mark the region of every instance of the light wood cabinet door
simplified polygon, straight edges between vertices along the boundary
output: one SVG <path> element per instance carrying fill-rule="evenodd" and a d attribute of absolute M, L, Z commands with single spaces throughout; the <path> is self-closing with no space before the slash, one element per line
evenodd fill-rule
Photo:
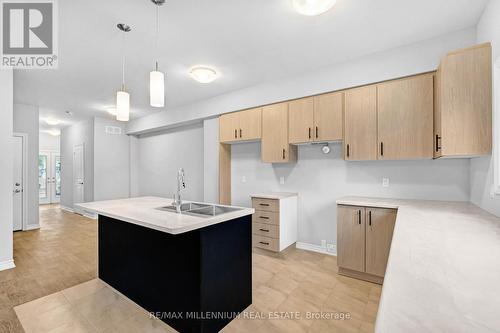
<path fill-rule="evenodd" d="M 377 160 L 377 91 L 376 84 L 364 87 L 348 90 L 345 93 L 344 126 L 344 156 L 346 160 Z"/>
<path fill-rule="evenodd" d="M 440 105 L 437 110 L 440 114 L 440 126 L 434 135 L 440 136 L 439 145 L 442 151 L 435 155 L 450 157 L 474 156 L 491 154 L 492 146 L 492 62 L 491 45 L 487 43 L 448 54 L 441 62 L 438 92 Z"/>
<path fill-rule="evenodd" d="M 366 208 L 366 273 L 378 276 L 383 277 L 385 274 L 396 218 L 397 211 L 392 209 L 370 208 Z"/>
<path fill-rule="evenodd" d="M 377 110 L 378 118 L 378 159 L 392 160 L 407 159 L 431 159 L 433 155 L 433 74 L 427 74 L 384 83 L 378 85 L 378 106 Z"/>
<path fill-rule="evenodd" d="M 293 144 L 294 143 L 300 143 L 309 142 L 313 140 L 313 133 L 314 121 L 313 117 L 314 113 L 314 100 L 311 96 L 310 98 L 305 98 L 289 102 L 289 142 Z"/>
<path fill-rule="evenodd" d="M 233 112 L 235 113 L 224 114 L 220 116 L 219 121 L 219 142 L 226 142 L 237 141 L 239 137 L 239 131 L 240 125 L 238 112 Z"/>
<path fill-rule="evenodd" d="M 261 138 L 262 122 L 262 108 L 256 108 L 254 109 L 246 110 L 238 112 L 239 118 L 239 131 L 238 135 L 240 140 L 256 140 Z"/>
<path fill-rule="evenodd" d="M 343 128 L 344 94 L 343 92 L 336 92 L 334 93 L 325 94 L 314 97 L 314 120 L 313 139 L 316 141 L 328 141 L 343 140 Z"/>
<path fill-rule="evenodd" d="M 337 262 L 339 267 L 361 272 L 364 272 L 365 268 L 365 208 L 361 207 L 347 206 L 337 206 L 337 225 L 338 251 Z"/>
<path fill-rule="evenodd" d="M 297 160 L 296 159 L 296 147 L 289 145 L 288 136 L 288 103 L 281 103 L 263 107 L 262 114 L 262 139 L 261 152 L 263 162 L 272 163 L 285 163 Z"/>

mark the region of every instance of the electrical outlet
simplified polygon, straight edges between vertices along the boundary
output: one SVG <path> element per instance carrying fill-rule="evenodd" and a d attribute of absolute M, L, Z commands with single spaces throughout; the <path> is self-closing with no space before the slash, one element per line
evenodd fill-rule
<path fill-rule="evenodd" d="M 383 178 L 382 181 L 382 186 L 384 187 L 388 187 L 390 186 L 390 182 L 389 178 Z"/>
<path fill-rule="evenodd" d="M 280 177 L 279 180 L 280 184 L 283 185 L 285 184 L 285 177 Z"/>
<path fill-rule="evenodd" d="M 326 247 L 327 249 L 327 241 L 325 240 L 321 240 L 321 247 L 325 249 Z"/>
<path fill-rule="evenodd" d="M 332 243 L 328 243 L 327 246 L 327 252 L 334 253 L 336 249 L 336 245 Z"/>
<path fill-rule="evenodd" d="M 247 181 L 246 176 L 242 176 L 241 182 L 244 183 L 248 182 Z"/>

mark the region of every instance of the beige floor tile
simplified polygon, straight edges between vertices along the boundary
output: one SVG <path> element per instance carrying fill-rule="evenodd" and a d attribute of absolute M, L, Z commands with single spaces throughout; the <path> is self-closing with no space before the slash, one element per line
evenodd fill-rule
<path fill-rule="evenodd" d="M 253 305 L 261 311 L 268 312 L 273 311 L 286 299 L 286 295 L 281 292 L 263 285 L 257 289 L 254 293 L 253 298 Z"/>
<path fill-rule="evenodd" d="M 98 279 L 93 279 L 86 282 L 64 290 L 62 292 L 69 302 L 73 304 L 79 300 L 85 297 L 95 293 L 99 291 L 106 285 Z"/>
<path fill-rule="evenodd" d="M 18 306 L 14 308 L 17 316 L 21 319 L 39 316 L 49 311 L 64 305 L 70 304 L 60 291 L 59 292 L 54 294 L 43 297 L 38 299 Z"/>
<path fill-rule="evenodd" d="M 82 320 L 81 316 L 72 308 L 70 304 L 66 304 L 50 310 L 41 314 L 37 316 L 32 316 L 25 318 L 20 318 L 24 329 L 28 333 L 34 332 L 39 333 L 43 333 L 52 331 L 71 324 L 78 321 Z"/>
<path fill-rule="evenodd" d="M 266 283 L 267 286 L 275 290 L 277 290 L 287 295 L 294 291 L 299 285 L 299 282 L 296 281 L 288 275 L 286 274 L 282 274 L 281 272 L 277 274 L 271 279 Z"/>

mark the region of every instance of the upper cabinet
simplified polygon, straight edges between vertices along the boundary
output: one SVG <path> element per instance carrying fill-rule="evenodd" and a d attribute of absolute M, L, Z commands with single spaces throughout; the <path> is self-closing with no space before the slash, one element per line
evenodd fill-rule
<path fill-rule="evenodd" d="M 377 160 L 377 89 L 376 85 L 365 86 L 365 87 L 348 90 L 345 92 L 344 137 L 344 158 L 347 160 Z"/>
<path fill-rule="evenodd" d="M 297 147 L 289 145 L 288 126 L 289 103 L 280 103 L 263 107 L 262 114 L 262 142 L 261 146 L 263 162 L 272 163 L 286 163 L 296 161 L 297 157 Z"/>
<path fill-rule="evenodd" d="M 468 157 L 491 154 L 492 144 L 492 64 L 491 45 L 487 43 L 450 53 L 442 61 L 436 75 L 436 85 L 435 89 L 436 99 L 435 108 L 434 157 Z"/>
<path fill-rule="evenodd" d="M 378 145 L 378 159 L 390 160 L 407 159 L 432 159 L 433 153 L 433 74 L 427 74 L 388 82 L 377 85 Z"/>
<path fill-rule="evenodd" d="M 342 121 L 343 113 L 343 92 L 337 92 L 291 101 L 289 104 L 289 137 L 290 143 L 295 144 L 322 141 L 330 141 L 341 140 L 343 135 Z"/>
<path fill-rule="evenodd" d="M 262 108 L 256 108 L 238 112 L 230 113 L 222 115 L 219 120 L 220 142 L 225 143 L 253 140 L 257 140 L 261 138 L 262 122 Z"/>

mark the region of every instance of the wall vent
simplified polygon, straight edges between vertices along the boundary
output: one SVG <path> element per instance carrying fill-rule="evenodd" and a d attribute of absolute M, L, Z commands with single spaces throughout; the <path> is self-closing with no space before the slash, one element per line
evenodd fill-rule
<path fill-rule="evenodd" d="M 105 126 L 105 132 L 106 134 L 115 135 L 120 135 L 122 134 L 122 130 L 121 127 L 113 126 Z"/>

